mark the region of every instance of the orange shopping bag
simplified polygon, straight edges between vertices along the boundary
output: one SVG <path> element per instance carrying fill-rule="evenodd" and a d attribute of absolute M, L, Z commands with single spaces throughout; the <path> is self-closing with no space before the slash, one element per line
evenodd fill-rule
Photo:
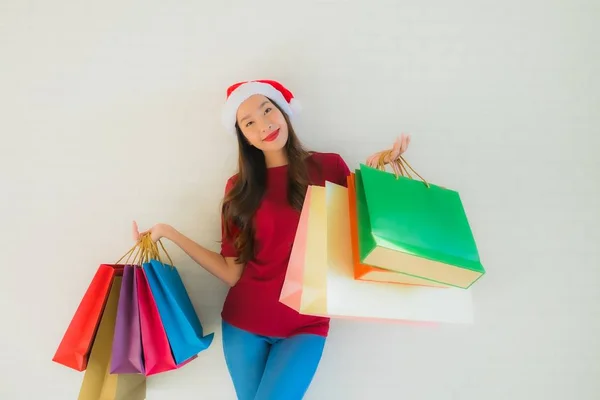
<path fill-rule="evenodd" d="M 78 371 L 82 371 L 86 369 L 92 344 L 103 312 L 114 277 L 122 275 L 123 271 L 123 265 L 116 265 L 102 264 L 99 267 L 81 301 L 62 339 L 52 360 L 58 363 L 74 369 Z"/>

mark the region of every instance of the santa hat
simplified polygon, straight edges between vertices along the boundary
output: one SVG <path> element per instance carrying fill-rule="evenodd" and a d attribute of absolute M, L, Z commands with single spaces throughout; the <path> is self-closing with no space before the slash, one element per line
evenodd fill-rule
<path fill-rule="evenodd" d="M 236 83 L 227 89 L 227 97 L 222 112 L 222 122 L 225 128 L 231 133 L 235 135 L 236 131 L 235 127 L 237 111 L 240 105 L 247 99 L 253 95 L 260 94 L 269 98 L 287 114 L 291 120 L 300 110 L 300 106 L 298 100 L 294 98 L 293 94 L 279 82 L 272 80 L 254 80 Z"/>

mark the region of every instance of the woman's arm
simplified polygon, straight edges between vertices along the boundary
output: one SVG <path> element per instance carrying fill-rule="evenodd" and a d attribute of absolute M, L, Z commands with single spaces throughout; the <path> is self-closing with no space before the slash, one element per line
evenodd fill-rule
<path fill-rule="evenodd" d="M 210 273 L 223 281 L 231 287 L 235 286 L 242 274 L 245 265 L 236 263 L 234 257 L 225 257 L 216 252 L 208 250 L 184 235 L 171 226 L 166 224 L 157 224 L 152 229 L 152 237 L 156 240 L 163 237 L 173 242 L 179 247 L 191 258 Z"/>

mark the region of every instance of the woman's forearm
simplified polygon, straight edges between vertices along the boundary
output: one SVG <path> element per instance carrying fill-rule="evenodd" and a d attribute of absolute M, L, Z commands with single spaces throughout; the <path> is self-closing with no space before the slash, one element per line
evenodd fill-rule
<path fill-rule="evenodd" d="M 181 233 L 171 226 L 165 225 L 160 235 L 175 243 L 179 247 L 191 258 L 210 273 L 223 281 L 232 287 L 237 283 L 242 273 L 244 266 L 236 263 L 232 258 L 226 258 L 216 252 L 206 249 Z"/>

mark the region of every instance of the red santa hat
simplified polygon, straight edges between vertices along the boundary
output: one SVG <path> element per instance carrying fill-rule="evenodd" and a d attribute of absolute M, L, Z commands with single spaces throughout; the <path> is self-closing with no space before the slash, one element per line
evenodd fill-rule
<path fill-rule="evenodd" d="M 300 105 L 298 101 L 291 92 L 280 83 L 273 80 L 254 80 L 236 83 L 227 89 L 227 97 L 222 112 L 222 122 L 225 128 L 231 133 L 235 135 L 236 131 L 235 128 L 237 111 L 240 105 L 247 99 L 253 95 L 259 94 L 268 97 L 282 109 L 288 116 L 291 120 L 300 110 Z"/>

